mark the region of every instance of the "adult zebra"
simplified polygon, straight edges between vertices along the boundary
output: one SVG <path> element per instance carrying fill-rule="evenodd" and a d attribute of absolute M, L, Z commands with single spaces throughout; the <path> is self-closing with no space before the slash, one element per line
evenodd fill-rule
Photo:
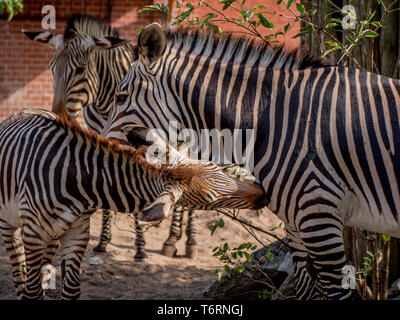
<path fill-rule="evenodd" d="M 102 24 L 94 17 L 84 14 L 80 15 L 73 15 L 68 21 L 63 35 L 59 35 L 48 32 L 35 32 L 23 31 L 31 40 L 46 44 L 57 50 L 50 64 L 54 81 L 54 95 L 52 111 L 58 114 L 66 114 L 71 118 L 76 118 L 83 108 L 85 121 L 90 129 L 99 133 L 103 128 L 114 103 L 114 94 L 116 86 L 124 77 L 132 64 L 138 57 L 137 49 L 128 42 L 119 38 L 118 31 L 107 25 Z M 163 246 L 162 254 L 173 256 L 176 252 L 175 242 L 182 237 L 182 211 L 175 211 L 172 217 L 169 237 Z M 112 236 L 111 227 L 112 222 L 111 213 L 106 210 L 103 214 L 102 229 L 99 244 L 94 250 L 103 253 Z M 186 255 L 192 259 L 196 251 L 194 211 L 190 210 L 187 230 L 188 240 L 186 244 Z M 136 250 L 135 261 L 143 261 L 147 256 L 145 249 L 145 238 L 141 227 L 136 218 L 135 222 L 136 232 Z"/>
<path fill-rule="evenodd" d="M 26 110 L 13 115 L 0 123 L 0 228 L 12 265 L 12 274 L 18 297 L 30 299 L 44 298 L 41 277 L 44 263 L 51 263 L 46 256 L 56 247 L 55 242 L 62 241 L 62 299 L 77 299 L 80 294 L 80 264 L 89 239 L 89 217 L 97 209 L 105 208 L 121 212 L 141 212 L 143 221 L 153 221 L 169 215 L 176 204 L 196 209 L 237 208 L 258 208 L 264 204 L 265 195 L 260 185 L 238 181 L 224 173 L 213 163 L 188 159 L 169 146 L 166 156 L 170 160 L 167 165 L 153 160 L 150 164 L 145 155 L 146 149 L 153 144 L 165 149 L 165 143 L 156 136 L 148 136 L 149 129 L 141 126 L 127 126 L 123 128 L 128 140 L 139 149 L 121 148 L 117 144 L 82 129 L 78 125 L 58 118 L 54 113 L 38 110 Z"/>
<path fill-rule="evenodd" d="M 352 226 L 400 237 L 400 189 L 400 117 L 400 81 L 357 69 L 335 66 L 320 66 L 279 48 L 274 48 L 259 42 L 238 37 L 183 30 L 164 32 L 156 23 L 143 29 L 139 39 L 140 57 L 117 88 L 117 105 L 109 119 L 103 135 L 124 140 L 119 128 L 126 123 L 138 123 L 168 131 L 168 125 L 172 120 L 179 130 L 192 127 L 201 137 L 201 129 L 253 129 L 255 143 L 246 147 L 254 150 L 254 175 L 262 184 L 270 201 L 268 207 L 283 220 L 292 247 L 297 295 L 298 299 L 344 299 L 351 296 L 351 291 L 342 286 L 345 258 L 343 242 L 343 226 Z"/>

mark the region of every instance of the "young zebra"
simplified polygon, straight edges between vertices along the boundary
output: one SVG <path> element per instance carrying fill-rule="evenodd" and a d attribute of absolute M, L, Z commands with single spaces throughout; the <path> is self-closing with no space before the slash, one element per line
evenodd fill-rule
<path fill-rule="evenodd" d="M 140 56 L 117 89 L 116 105 L 103 134 L 110 138 L 125 139 L 120 130 L 125 123 L 136 123 L 164 130 L 172 120 L 179 131 L 190 128 L 200 137 L 203 129 L 233 132 L 237 129 L 253 130 L 254 145 L 247 145 L 245 152 L 254 154 L 254 175 L 262 184 L 270 201 L 268 208 L 283 220 L 290 241 L 294 265 L 297 299 L 345 299 L 351 297 L 351 291 L 342 284 L 346 261 L 343 239 L 343 226 L 353 226 L 400 238 L 400 81 L 361 70 L 337 66 L 322 66 L 264 43 L 230 35 L 219 35 L 190 30 L 163 31 L 159 25 L 153 23 L 142 31 L 138 40 Z M 226 158 L 225 148 L 220 148 L 222 138 L 208 147 L 220 152 L 219 159 Z M 236 159 L 242 155 L 232 152 L 231 158 Z"/>
<path fill-rule="evenodd" d="M 197 209 L 232 208 L 258 208 L 264 204 L 265 196 L 260 186 L 254 184 L 239 182 L 225 174 L 213 163 L 197 161 L 185 158 L 155 136 L 151 136 L 147 127 L 127 126 L 123 129 L 129 142 L 136 146 L 145 144 L 161 146 L 161 150 L 169 150 L 167 164 L 156 161 L 148 162 L 145 158 L 146 147 L 122 149 L 116 144 L 83 130 L 79 126 L 57 118 L 54 113 L 40 111 L 22 111 L 4 120 L 0 125 L 0 227 L 6 248 L 12 262 L 12 273 L 18 297 L 32 299 L 43 298 L 44 293 L 41 284 L 41 273 L 44 263 L 48 263 L 47 254 L 60 240 L 62 248 L 62 299 L 77 299 L 80 294 L 79 272 L 81 260 L 89 239 L 89 219 L 94 210 L 104 208 L 121 212 L 141 212 L 141 221 L 159 221 L 169 215 L 175 204 Z"/>
<path fill-rule="evenodd" d="M 53 34 L 49 32 L 35 32 L 23 31 L 26 36 L 33 41 L 48 45 L 57 50 L 50 64 L 54 81 L 54 94 L 52 111 L 59 115 L 66 114 L 71 118 L 76 118 L 83 109 L 86 123 L 90 129 L 100 133 L 114 104 L 114 92 L 116 87 L 126 74 L 134 61 L 137 60 L 138 50 L 128 42 L 119 38 L 118 31 L 107 25 L 102 24 L 95 18 L 88 15 L 83 14 L 71 16 L 67 23 L 63 35 Z M 170 235 L 163 247 L 163 254 L 173 256 L 176 251 L 175 242 L 182 236 L 182 213 L 177 211 L 173 213 L 170 231 Z M 106 210 L 103 214 L 102 230 L 99 245 L 93 249 L 98 252 L 105 252 L 107 244 L 111 241 L 111 213 Z M 194 211 L 190 210 L 187 230 L 188 238 L 186 246 L 187 256 L 193 257 L 196 246 L 195 236 L 196 232 L 194 221 Z M 135 261 L 143 261 L 147 256 L 144 249 L 145 243 L 143 232 L 136 218 L 136 249 Z"/>

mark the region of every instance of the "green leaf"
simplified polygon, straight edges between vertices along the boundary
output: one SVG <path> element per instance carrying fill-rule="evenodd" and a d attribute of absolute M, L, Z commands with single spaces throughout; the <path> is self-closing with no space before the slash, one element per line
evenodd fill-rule
<path fill-rule="evenodd" d="M 301 3 L 296 3 L 296 8 L 298 12 L 302 15 L 304 14 L 305 9 L 304 5 L 300 4 Z"/>
<path fill-rule="evenodd" d="M 246 22 L 251 19 L 254 13 L 254 11 L 252 10 L 242 10 L 240 13 L 240 15 L 244 18 L 245 22 Z"/>
<path fill-rule="evenodd" d="M 263 16 L 263 14 L 259 13 L 256 16 L 258 17 L 261 24 L 265 27 L 269 29 L 273 29 L 274 27 L 274 26 L 268 19 Z"/>
<path fill-rule="evenodd" d="M 337 18 L 332 18 L 331 17 L 330 22 L 335 23 L 341 24 L 342 22 L 342 20 Z"/>
<path fill-rule="evenodd" d="M 165 8 L 158 3 L 159 4 L 154 5 L 150 5 L 146 6 L 138 11 L 138 13 L 142 13 L 152 11 L 160 11 L 164 13 L 168 14 L 168 8 Z"/>
<path fill-rule="evenodd" d="M 326 44 L 327 44 L 332 47 L 336 47 L 336 43 L 334 41 L 328 40 L 324 40 L 323 43 Z"/>
<path fill-rule="evenodd" d="M 390 241 L 391 236 L 390 238 L 390 236 L 385 234 L 381 234 L 382 240 L 383 238 L 384 243 L 388 243 L 386 242 Z"/>
<path fill-rule="evenodd" d="M 329 23 L 324 27 L 327 29 L 338 26 L 338 24 L 336 23 Z"/>
<path fill-rule="evenodd" d="M 207 22 L 212 19 L 216 17 L 217 15 L 214 13 L 209 13 L 205 15 L 203 21 L 203 22 Z"/>
<path fill-rule="evenodd" d="M 288 10 L 292 4 L 294 1 L 295 0 L 288 0 L 286 6 Z"/>
<path fill-rule="evenodd" d="M 298 37 L 306 34 L 311 32 L 312 31 L 312 27 L 310 26 L 308 26 L 302 29 L 301 30 L 300 32 L 296 34 L 293 38 L 297 38 Z"/>
<path fill-rule="evenodd" d="M 284 28 L 284 33 L 286 34 L 292 27 L 293 26 L 289 23 L 285 25 Z"/>
<path fill-rule="evenodd" d="M 250 262 L 251 262 L 252 259 L 250 254 L 247 252 L 243 252 L 243 254 L 244 254 L 247 261 Z"/>
<path fill-rule="evenodd" d="M 379 36 L 379 34 L 373 31 L 370 31 L 366 32 L 362 35 L 365 37 L 375 37 Z"/>
<path fill-rule="evenodd" d="M 231 273 L 231 269 L 228 265 L 224 265 L 224 269 L 230 278 Z"/>
<path fill-rule="evenodd" d="M 218 226 L 218 222 L 216 222 L 212 228 L 211 233 L 212 236 L 213 234 L 217 228 Z"/>
<path fill-rule="evenodd" d="M 221 270 L 217 269 L 214 271 L 214 273 L 217 277 L 217 280 L 220 281 L 223 274 L 223 272 Z"/>
<path fill-rule="evenodd" d="M 257 5 L 259 6 L 256 6 L 255 5 L 254 10 L 265 9 L 266 9 L 265 5 Z"/>
<path fill-rule="evenodd" d="M 236 0 L 224 0 L 220 2 L 224 4 L 224 5 L 222 9 L 222 10 L 226 10 L 227 8 L 231 6 L 231 4 Z"/>
<path fill-rule="evenodd" d="M 373 21 L 371 24 L 376 27 L 379 28 L 383 27 L 382 26 L 382 24 L 378 21 Z"/>
<path fill-rule="evenodd" d="M 350 43 L 354 44 L 355 42 L 354 38 L 351 36 L 347 36 L 346 38 Z"/>
<path fill-rule="evenodd" d="M 338 48 L 334 47 L 335 48 L 331 48 L 325 51 L 324 52 L 320 57 L 320 59 L 324 58 L 326 56 L 330 53 L 336 50 L 338 50 Z"/>
<path fill-rule="evenodd" d="M 368 22 L 369 21 L 372 19 L 376 12 L 375 11 L 371 13 L 370 13 L 367 18 Z"/>
<path fill-rule="evenodd" d="M 247 267 L 243 265 L 239 267 L 235 270 L 240 273 L 244 271 L 246 268 Z"/>

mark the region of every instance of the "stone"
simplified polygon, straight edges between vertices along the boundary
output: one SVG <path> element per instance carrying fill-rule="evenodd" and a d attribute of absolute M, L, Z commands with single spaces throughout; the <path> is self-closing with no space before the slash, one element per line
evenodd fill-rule
<path fill-rule="evenodd" d="M 232 272 L 230 278 L 226 273 L 221 277 L 220 281 L 216 280 L 206 287 L 203 291 L 203 295 L 211 299 L 221 300 L 224 299 L 259 299 L 259 293 L 263 290 L 268 288 L 269 278 L 277 289 L 270 298 L 275 300 L 284 299 L 294 299 L 295 295 L 295 289 L 293 271 L 293 264 L 289 248 L 280 242 L 275 240 L 268 248 L 262 248 L 252 253 L 252 261 L 246 264 L 246 269 L 242 272 Z M 271 259 L 271 252 L 273 255 L 273 259 Z"/>
<path fill-rule="evenodd" d="M 89 262 L 90 265 L 98 265 L 102 264 L 102 259 L 98 256 L 92 256 L 94 257 L 90 257 L 88 262 Z"/>
<path fill-rule="evenodd" d="M 388 297 L 392 297 L 399 296 L 400 294 L 400 278 L 398 279 L 392 283 L 388 290 Z"/>

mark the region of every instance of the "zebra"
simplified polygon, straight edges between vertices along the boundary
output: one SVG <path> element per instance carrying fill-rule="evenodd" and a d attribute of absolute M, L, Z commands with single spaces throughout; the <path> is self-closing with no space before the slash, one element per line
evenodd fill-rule
<path fill-rule="evenodd" d="M 325 66 L 309 58 L 299 58 L 294 50 L 290 52 L 263 42 L 227 34 L 221 35 L 194 30 L 181 29 L 164 31 L 158 24 L 151 24 L 141 32 L 138 42 L 140 57 L 116 89 L 116 105 L 102 134 L 109 138 L 124 140 L 119 128 L 126 123 L 135 123 L 165 131 L 168 138 L 168 125 L 173 121 L 180 132 L 187 128 L 194 130 L 200 138 L 202 129 L 253 129 L 254 145 L 249 144 L 246 149 L 253 150 L 254 162 L 253 174 L 262 184 L 269 200 L 267 207 L 284 222 L 294 264 L 296 295 L 297 299 L 346 299 L 351 297 L 352 291 L 342 284 L 346 262 L 343 239 L 343 228 L 348 225 L 400 238 L 399 214 L 400 210 L 400 140 L 395 138 L 400 136 L 400 81 L 362 70 L 339 66 Z"/>
<path fill-rule="evenodd" d="M 103 128 L 114 103 L 114 92 L 117 85 L 124 77 L 132 64 L 138 57 L 138 49 L 127 41 L 120 39 L 117 30 L 99 22 L 95 17 L 84 14 L 72 15 L 68 21 L 63 35 L 53 34 L 49 32 L 32 32 L 23 30 L 24 34 L 31 40 L 48 45 L 57 50 L 50 64 L 54 81 L 54 95 L 52 111 L 58 114 L 66 114 L 71 118 L 76 118 L 83 109 L 85 122 L 89 128 L 99 133 Z M 172 257 L 178 252 L 174 244 L 182 237 L 182 216 L 183 212 L 175 211 L 172 217 L 169 237 L 163 245 L 162 254 Z M 112 237 L 112 213 L 106 210 L 102 216 L 102 229 L 99 244 L 93 249 L 97 252 L 105 252 L 106 248 Z M 195 212 L 190 209 L 187 230 L 188 239 L 186 245 L 186 257 L 193 258 L 196 252 L 196 243 L 195 239 L 196 229 L 194 218 Z M 135 261 L 142 261 L 147 258 L 144 235 L 135 215 L 136 235 L 135 245 L 136 249 Z"/>
<path fill-rule="evenodd" d="M 156 222 L 168 216 L 175 204 L 196 209 L 212 209 L 221 207 L 236 208 L 258 208 L 265 203 L 265 195 L 260 185 L 238 181 L 224 173 L 220 168 L 211 162 L 188 159 L 172 148 L 168 147 L 168 162 L 147 161 L 146 149 L 155 144 L 162 148 L 163 141 L 150 133 L 148 127 L 127 125 L 123 128 L 128 140 L 135 148 L 121 148 L 117 143 L 101 138 L 98 134 L 84 130 L 78 124 L 58 117 L 53 113 L 43 110 L 24 110 L 9 117 L 0 124 L 0 226 L 5 246 L 12 263 L 12 274 L 18 298 L 41 299 L 44 295 L 41 278 L 43 264 L 51 262 L 47 258 L 48 250 L 52 251 L 61 241 L 62 273 L 62 299 L 77 299 L 80 295 L 79 269 L 89 238 L 89 218 L 96 209 L 105 208 L 122 212 L 140 212 L 140 219 L 146 222 Z"/>

